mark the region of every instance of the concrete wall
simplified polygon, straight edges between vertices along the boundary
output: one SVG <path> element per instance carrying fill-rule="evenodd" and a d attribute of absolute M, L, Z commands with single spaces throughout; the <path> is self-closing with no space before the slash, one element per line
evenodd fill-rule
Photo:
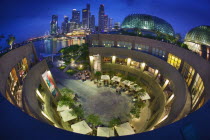
<path fill-rule="evenodd" d="M 44 121 L 49 123 L 49 122 L 41 113 L 42 110 L 38 104 L 36 92 L 36 88 L 37 90 L 40 84 L 41 84 L 44 89 L 45 92 L 43 93 L 46 95 L 43 95 L 46 100 L 45 104 L 46 104 L 49 110 L 52 110 L 50 104 L 52 104 L 52 102 L 55 106 L 57 104 L 56 101 L 59 97 L 58 95 L 55 99 L 55 97 L 53 97 L 51 93 L 47 87 L 42 77 L 42 75 L 44 72 L 49 70 L 48 66 L 45 60 L 43 60 L 34 66 L 28 73 L 25 79 L 23 87 L 23 92 L 22 90 L 23 96 L 24 102 L 23 102 L 25 107 L 27 106 L 34 116 L 40 120 Z"/>
<path fill-rule="evenodd" d="M 28 61 L 29 59 L 30 61 L 30 56 L 32 53 L 35 57 L 35 61 L 37 61 L 36 53 L 33 44 L 27 44 L 27 45 L 17 48 L 7 53 L 1 57 L 0 58 L 0 91 L 4 97 L 5 97 L 7 86 L 7 80 L 12 69 L 14 67 L 24 58 L 26 57 Z"/>
<path fill-rule="evenodd" d="M 93 48 L 89 48 L 90 55 L 94 55 L 99 54 L 102 56 L 115 56 L 121 58 L 130 58 L 135 61 L 140 62 L 144 61 L 145 63 L 150 65 L 150 66 L 159 70 L 162 75 L 166 78 L 170 80 L 170 82 L 173 86 L 173 90 L 175 97 L 174 101 L 171 108 L 171 111 L 168 117 L 164 122 L 162 126 L 165 125 L 169 124 L 177 119 L 180 119 L 189 113 L 191 105 L 191 101 L 189 97 L 190 95 L 186 84 L 180 73 L 173 67 L 166 62 L 156 57 L 137 51 L 124 49 L 122 48 L 114 48 L 96 47 L 91 47 Z M 184 109 L 184 113 L 180 115 L 180 114 Z"/>

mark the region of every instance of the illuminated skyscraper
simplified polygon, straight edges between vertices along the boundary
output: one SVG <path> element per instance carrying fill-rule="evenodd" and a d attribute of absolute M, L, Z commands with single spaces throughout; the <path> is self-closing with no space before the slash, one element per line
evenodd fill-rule
<path fill-rule="evenodd" d="M 68 23 L 69 19 L 66 15 L 64 18 L 64 20 L 62 24 L 62 28 L 61 26 L 62 30 L 62 34 L 64 34 L 68 33 Z"/>
<path fill-rule="evenodd" d="M 95 31 L 95 16 L 93 15 L 91 15 L 90 23 L 90 27 L 91 31 Z"/>
<path fill-rule="evenodd" d="M 99 15 L 98 28 L 99 33 L 100 32 L 104 32 L 104 16 L 105 12 L 104 11 L 104 5 L 100 5 L 99 10 Z"/>
<path fill-rule="evenodd" d="M 110 32 L 111 31 L 113 27 L 113 18 L 109 18 L 108 22 L 108 26 Z"/>
<path fill-rule="evenodd" d="M 53 15 L 52 17 L 51 26 L 51 35 L 54 35 L 58 34 L 58 16 L 57 15 Z"/>
<path fill-rule="evenodd" d="M 75 22 L 79 24 L 80 24 L 80 11 L 78 11 L 75 9 L 73 9 L 72 12 L 72 17 L 71 22 Z"/>
<path fill-rule="evenodd" d="M 109 29 L 108 24 L 108 18 L 109 20 L 108 15 L 104 15 L 104 32 L 108 32 Z"/>
<path fill-rule="evenodd" d="M 87 5 L 86 9 L 83 9 L 82 12 L 82 25 L 84 29 L 89 29 L 90 27 L 90 4 L 87 4 Z"/>

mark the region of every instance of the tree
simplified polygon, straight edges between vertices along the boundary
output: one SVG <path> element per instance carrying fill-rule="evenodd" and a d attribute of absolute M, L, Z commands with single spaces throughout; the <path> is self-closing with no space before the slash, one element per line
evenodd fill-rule
<path fill-rule="evenodd" d="M 99 80 L 101 76 L 101 72 L 100 71 L 96 71 L 94 75 L 95 76 L 97 80 Z"/>
<path fill-rule="evenodd" d="M 7 40 L 6 40 L 8 45 L 10 46 L 10 49 L 12 49 L 12 46 L 16 38 L 12 35 L 9 35 Z"/>
<path fill-rule="evenodd" d="M 109 127 L 113 127 L 120 124 L 121 122 L 119 118 L 116 118 L 112 119 L 109 123 Z"/>
<path fill-rule="evenodd" d="M 70 107 L 74 107 L 74 105 L 75 101 L 69 96 L 67 95 L 65 95 L 61 97 L 58 103 L 59 106 L 61 106 L 65 105 Z"/>
<path fill-rule="evenodd" d="M 84 112 L 82 108 L 77 106 L 73 106 L 72 109 L 73 109 L 72 113 L 78 117 L 81 118 L 85 117 L 84 116 Z"/>
<path fill-rule="evenodd" d="M 182 48 L 189 50 L 188 45 L 183 43 L 181 45 Z"/>
<path fill-rule="evenodd" d="M 87 122 L 92 124 L 94 127 L 98 126 L 102 124 L 100 119 L 99 116 L 92 114 L 88 116 L 86 120 Z"/>
<path fill-rule="evenodd" d="M 60 91 L 61 94 L 63 95 L 72 94 L 72 91 L 70 89 L 66 88 L 62 88 Z"/>

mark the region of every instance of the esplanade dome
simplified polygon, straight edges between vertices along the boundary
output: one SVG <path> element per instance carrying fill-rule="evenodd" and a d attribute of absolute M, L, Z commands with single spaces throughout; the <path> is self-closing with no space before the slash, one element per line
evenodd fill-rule
<path fill-rule="evenodd" d="M 185 41 L 190 42 L 191 42 L 204 45 L 210 46 L 210 26 L 206 26 L 202 25 L 203 26 L 199 26 L 194 28 L 189 31 L 185 37 Z"/>
<path fill-rule="evenodd" d="M 144 14 L 132 14 L 125 17 L 125 18 L 122 24 L 122 28 L 136 28 L 150 30 L 157 32 L 159 32 L 173 36 L 174 36 L 174 30 L 172 26 L 169 23 L 162 19 L 155 16 L 148 15 Z"/>

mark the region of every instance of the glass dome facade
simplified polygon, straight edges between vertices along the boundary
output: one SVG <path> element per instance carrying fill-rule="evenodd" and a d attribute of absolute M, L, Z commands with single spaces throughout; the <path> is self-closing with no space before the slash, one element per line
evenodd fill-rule
<path fill-rule="evenodd" d="M 185 41 L 190 42 L 191 42 L 204 45 L 210 46 L 210 26 L 200 26 L 196 27 L 190 30 L 185 37 Z"/>
<path fill-rule="evenodd" d="M 136 28 L 150 30 L 154 31 L 159 32 L 173 36 L 174 36 L 174 30 L 172 26 L 169 23 L 162 19 L 154 16 L 142 14 L 130 14 L 132 15 L 128 15 L 124 20 L 122 24 L 122 28 Z"/>

